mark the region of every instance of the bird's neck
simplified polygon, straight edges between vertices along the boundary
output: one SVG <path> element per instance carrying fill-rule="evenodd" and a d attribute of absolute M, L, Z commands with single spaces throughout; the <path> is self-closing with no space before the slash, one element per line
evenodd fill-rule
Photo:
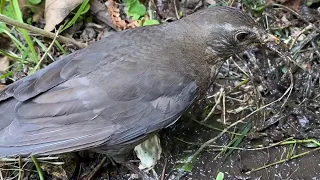
<path fill-rule="evenodd" d="M 165 54 L 167 57 L 167 67 L 174 67 L 176 71 L 185 71 L 199 81 L 210 81 L 210 76 L 211 68 L 217 58 L 207 53 L 207 48 L 206 41 L 203 34 L 197 33 L 196 27 L 190 25 L 183 21 L 179 21 L 167 24 L 159 27 L 159 31 L 163 36 L 164 44 L 159 44 L 161 47 L 162 54 Z M 164 58 L 163 56 L 159 58 Z"/>

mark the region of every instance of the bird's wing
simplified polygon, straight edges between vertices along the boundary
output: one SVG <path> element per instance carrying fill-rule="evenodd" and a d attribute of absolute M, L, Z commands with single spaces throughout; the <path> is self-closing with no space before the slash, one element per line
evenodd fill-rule
<path fill-rule="evenodd" d="M 98 61 L 99 66 L 95 66 L 94 70 L 86 73 L 82 70 L 72 70 L 74 66 L 83 68 L 76 63 L 68 67 L 69 62 L 59 68 L 44 69 L 38 76 L 28 77 L 19 84 L 6 90 L 10 93 L 6 93 L 21 101 L 15 107 L 15 118 L 10 125 L 0 131 L 0 157 L 5 156 L 35 154 L 53 154 L 96 147 L 102 144 L 109 146 L 128 142 L 164 127 L 175 121 L 194 100 L 196 96 L 198 87 L 195 82 L 178 72 L 169 72 L 165 69 L 149 68 L 143 64 L 127 61 L 111 60 L 106 63 Z M 95 57 L 104 58 L 110 55 L 101 53 L 101 55 L 90 54 Z M 70 76 L 71 72 L 81 72 L 83 73 Z M 5 104 L 13 100 L 8 99 L 1 102 Z M 49 70 L 51 73 L 46 74 Z"/>
<path fill-rule="evenodd" d="M 69 79 L 79 75 L 89 73 L 97 68 L 103 64 L 107 63 L 111 63 L 120 59 L 118 55 L 121 50 L 129 46 L 130 42 L 123 41 L 119 40 L 118 34 L 111 37 L 101 40 L 84 49 L 80 50 L 68 55 L 63 57 L 59 60 L 50 64 L 45 68 L 40 70 L 33 74 L 21 79 L 16 82 L 9 85 L 4 89 L 0 91 L 0 102 L 11 97 L 13 97 L 20 101 L 24 101 L 50 89 L 68 80 Z M 110 41 L 114 41 L 115 43 L 110 45 Z"/>

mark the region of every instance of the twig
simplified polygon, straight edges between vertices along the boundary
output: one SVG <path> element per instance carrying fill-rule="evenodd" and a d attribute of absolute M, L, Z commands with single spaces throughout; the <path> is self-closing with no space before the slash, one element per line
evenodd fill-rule
<path fill-rule="evenodd" d="M 278 164 L 283 163 L 289 160 L 295 159 L 308 154 L 312 152 L 320 150 L 320 147 L 316 148 L 312 150 L 308 151 L 292 156 L 288 158 L 282 159 L 279 161 L 263 166 L 252 170 L 247 172 L 246 174 L 250 174 L 252 172 L 258 171 L 264 169 Z"/>
<path fill-rule="evenodd" d="M 31 72 L 31 74 L 35 73 L 35 70 L 36 72 L 42 62 L 45 58 L 51 49 L 55 42 L 55 41 L 59 34 L 62 28 L 62 27 L 61 25 L 59 29 L 58 29 L 54 38 L 49 46 L 39 61 L 36 65 Z"/>
<path fill-rule="evenodd" d="M 0 162 L 19 162 L 19 158 L 0 158 Z M 56 160 L 60 158 L 57 157 L 40 157 L 36 159 L 41 162 L 47 160 Z M 24 162 L 30 162 L 30 158 L 21 158 L 21 161 Z"/>
<path fill-rule="evenodd" d="M 235 122 L 229 126 L 227 127 L 220 133 L 215 137 L 207 141 L 203 144 L 201 146 L 192 156 L 192 158 L 191 160 L 197 156 L 201 151 L 209 145 L 214 142 L 225 133 L 231 128 L 235 126 L 240 123 L 244 122 L 244 120 L 245 120 L 257 112 L 274 104 L 280 101 L 289 93 L 291 89 L 289 87 L 282 96 L 274 101 L 267 104 L 257 109 L 249 114 L 243 118 Z"/>
<path fill-rule="evenodd" d="M 23 170 L 21 157 L 19 155 L 19 169 L 22 171 L 19 171 L 19 175 L 18 179 L 21 180 L 23 179 Z"/>
<path fill-rule="evenodd" d="M 219 94 L 219 96 L 214 106 L 204 120 L 200 121 L 203 122 L 204 122 L 208 120 L 214 112 L 215 110 L 215 109 L 220 102 L 220 100 L 222 96 L 224 89 L 225 88 L 221 88 Z"/>
<path fill-rule="evenodd" d="M 90 174 L 89 174 L 87 179 L 90 180 L 94 177 L 94 175 L 98 172 L 105 162 L 107 158 L 108 157 L 104 157 L 100 162 L 93 170 Z"/>
<path fill-rule="evenodd" d="M 53 39 L 56 37 L 56 34 L 51 32 L 48 32 L 44 30 L 27 24 L 19 22 L 15 20 L 4 15 L 0 14 L 0 21 L 1 21 L 12 26 L 13 26 L 25 29 L 29 31 L 43 35 L 45 37 Z M 76 40 L 62 36 L 59 35 L 57 38 L 58 41 L 68 44 L 73 44 L 79 47 L 80 48 L 85 48 L 87 45 L 83 43 L 77 42 Z"/>
<path fill-rule="evenodd" d="M 4 178 L 3 177 L 1 169 L 0 171 L 0 179 L 3 180 Z"/>
<path fill-rule="evenodd" d="M 315 52 L 318 57 L 319 59 L 320 57 L 320 51 L 319 51 L 317 46 L 314 40 L 312 40 L 311 43 L 312 47 L 313 47 Z"/>
<path fill-rule="evenodd" d="M 224 125 L 228 124 L 226 122 L 226 113 L 225 98 L 225 93 L 223 90 L 222 95 L 222 101 L 223 109 L 222 107 L 223 121 Z"/>
<path fill-rule="evenodd" d="M 281 106 L 281 108 L 283 108 L 288 100 L 292 92 L 294 85 L 293 74 L 291 69 L 291 65 L 288 69 L 288 71 L 290 78 L 290 85 L 288 89 L 287 88 L 287 92 L 289 89 L 289 92 L 285 100 Z M 290 61 L 289 62 L 290 64 Z"/>
<path fill-rule="evenodd" d="M 217 148 L 222 148 L 220 149 L 215 149 L 212 151 L 220 151 L 224 149 L 231 149 L 245 151 L 255 151 L 269 149 L 276 146 L 283 146 L 292 144 L 303 143 L 314 143 L 317 145 L 320 143 L 315 140 L 310 139 L 304 140 L 296 140 L 292 138 L 294 137 L 290 137 L 288 138 L 283 140 L 279 142 L 270 144 L 269 146 L 259 145 L 255 146 L 255 148 L 243 148 L 226 146 L 216 145 L 208 145 L 208 147 Z M 191 145 L 198 146 L 202 145 L 202 143 L 198 143 L 186 141 L 178 138 L 175 138 L 178 140 L 184 143 Z M 210 150 L 212 150 L 211 148 Z"/>
<path fill-rule="evenodd" d="M 173 0 L 175 13 L 177 19 L 178 19 L 179 21 L 180 17 L 178 13 L 177 5 L 176 4 L 176 0 Z"/>
<path fill-rule="evenodd" d="M 276 6 L 284 9 L 288 11 L 296 16 L 297 16 L 297 18 L 303 21 L 308 24 L 312 25 L 313 29 L 314 27 L 319 33 L 320 31 L 320 29 L 317 27 L 312 23 L 300 15 L 299 13 L 292 9 L 288 7 L 281 4 L 273 3 L 269 4 L 272 6 Z"/>
<path fill-rule="evenodd" d="M 165 178 L 165 173 L 167 162 L 167 160 L 166 160 L 163 168 L 161 176 L 161 180 L 164 180 Z"/>
<path fill-rule="evenodd" d="M 294 173 L 296 173 L 299 168 L 298 166 L 287 178 L 286 180 L 293 179 L 290 177 L 292 177 Z"/>
<path fill-rule="evenodd" d="M 309 25 L 299 32 L 298 35 L 296 35 L 289 47 L 289 50 L 291 50 L 295 43 L 302 34 L 306 31 L 311 29 L 312 27 L 313 26 L 309 24 Z"/>
<path fill-rule="evenodd" d="M 201 125 L 213 130 L 219 131 L 223 131 L 223 129 L 220 129 L 205 123 L 201 121 L 197 121 L 196 119 L 192 118 L 190 119 Z M 233 135 L 240 136 L 241 134 L 240 133 L 230 132 L 232 131 L 228 131 L 226 132 Z"/>

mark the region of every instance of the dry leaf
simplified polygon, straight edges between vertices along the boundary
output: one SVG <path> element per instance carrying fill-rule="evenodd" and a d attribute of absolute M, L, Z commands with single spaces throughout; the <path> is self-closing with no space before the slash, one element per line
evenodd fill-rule
<path fill-rule="evenodd" d="M 111 19 L 111 15 L 110 17 L 108 13 L 107 14 L 106 6 L 98 0 L 91 0 L 90 3 L 90 9 L 92 13 L 93 15 L 94 13 L 94 18 L 106 24 L 112 28 L 117 31 L 119 31 L 122 29 L 117 28 L 113 23 Z"/>
<path fill-rule="evenodd" d="M 45 9 L 45 16 L 46 24 L 44 28 L 44 30 L 48 31 L 52 31 L 55 27 L 57 24 L 61 23 L 70 12 L 84 1 L 82 0 L 70 0 L 66 1 L 56 0 L 46 0 Z"/>
<path fill-rule="evenodd" d="M 129 20 L 123 20 L 120 15 L 120 13 L 119 4 L 113 0 L 109 0 L 104 4 L 107 6 L 108 10 L 108 12 L 114 25 L 118 28 L 123 30 L 125 29 L 138 27 L 140 26 L 139 21 Z"/>
<path fill-rule="evenodd" d="M 304 1 L 305 0 L 291 0 L 293 1 L 288 1 L 285 5 L 293 9 L 298 12 L 300 12 L 301 5 L 303 5 Z"/>
<path fill-rule="evenodd" d="M 47 163 L 41 163 L 41 168 L 48 173 L 54 177 L 53 179 L 62 179 L 60 180 L 67 179 L 71 179 L 76 169 L 77 165 L 77 159 L 78 157 L 73 153 L 64 153 L 66 154 L 57 155 L 62 162 L 64 162 L 64 164 L 60 165 L 51 164 Z"/>
<path fill-rule="evenodd" d="M 122 18 L 121 20 L 120 13 L 119 4 L 117 3 L 113 0 L 110 0 L 106 1 L 105 5 L 107 6 L 109 15 L 110 15 L 111 19 L 113 23 L 117 28 L 124 29 L 126 28 L 127 24 L 124 19 L 123 21 Z"/>
<path fill-rule="evenodd" d="M 0 57 L 0 72 L 4 72 L 5 71 L 9 68 L 10 61 L 8 57 L 6 56 L 2 56 L 4 57 Z"/>
<path fill-rule="evenodd" d="M 279 3 L 284 5 L 292 9 L 293 9 L 298 12 L 300 11 L 301 5 L 303 5 L 303 4 L 305 0 L 267 0 L 267 3 L 270 4 L 275 3 Z"/>

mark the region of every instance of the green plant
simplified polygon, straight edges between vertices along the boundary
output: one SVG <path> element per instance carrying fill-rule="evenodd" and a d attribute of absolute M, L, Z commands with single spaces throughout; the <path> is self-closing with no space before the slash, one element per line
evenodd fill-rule
<path fill-rule="evenodd" d="M 148 11 L 149 17 L 149 19 L 145 19 L 144 16 L 145 15 L 147 11 L 146 12 L 146 7 L 137 0 L 124 0 L 125 4 L 128 9 L 127 12 L 128 16 L 131 16 L 133 20 L 141 20 L 141 26 L 145 26 L 159 24 L 159 21 L 155 19 L 153 19 L 151 11 Z"/>
<path fill-rule="evenodd" d="M 253 16 L 260 17 L 264 11 L 267 6 L 266 2 L 262 0 L 243 0 L 243 4 L 247 6 L 250 10 Z"/>
<path fill-rule="evenodd" d="M 125 4 L 128 9 L 128 15 L 132 17 L 133 20 L 137 20 L 141 18 L 140 17 L 144 16 L 146 12 L 146 7 L 142 4 L 138 1 L 140 0 L 124 0 Z"/>
<path fill-rule="evenodd" d="M 30 59 L 32 63 L 37 63 L 38 61 L 38 57 L 33 43 L 34 43 L 28 33 L 25 29 L 15 28 L 16 27 L 9 28 L 3 23 L 1 23 L 0 28 L 0 33 L 4 33 L 10 37 L 13 42 L 16 46 L 22 56 L 22 62 L 28 62 Z M 1 6 L 1 13 L 5 15 L 22 23 L 23 23 L 23 20 L 21 11 L 19 5 L 18 0 L 11 0 L 7 5 L 5 0 L 1 0 L 0 4 Z M 27 48 L 18 38 L 11 34 L 15 31 L 17 31 L 21 34 L 22 34 L 27 44 Z"/>
<path fill-rule="evenodd" d="M 69 28 L 70 27 L 75 24 L 80 17 L 82 15 L 88 12 L 90 8 L 90 6 L 89 1 L 91 0 L 84 0 L 73 17 L 70 21 L 67 21 L 65 25 L 63 27 L 61 31 L 61 32 Z"/>
<path fill-rule="evenodd" d="M 43 1 L 39 0 L 28 0 L 28 3 L 32 5 L 37 5 L 41 3 Z"/>
<path fill-rule="evenodd" d="M 223 172 L 219 172 L 215 180 L 223 180 L 224 178 L 224 173 Z"/>

